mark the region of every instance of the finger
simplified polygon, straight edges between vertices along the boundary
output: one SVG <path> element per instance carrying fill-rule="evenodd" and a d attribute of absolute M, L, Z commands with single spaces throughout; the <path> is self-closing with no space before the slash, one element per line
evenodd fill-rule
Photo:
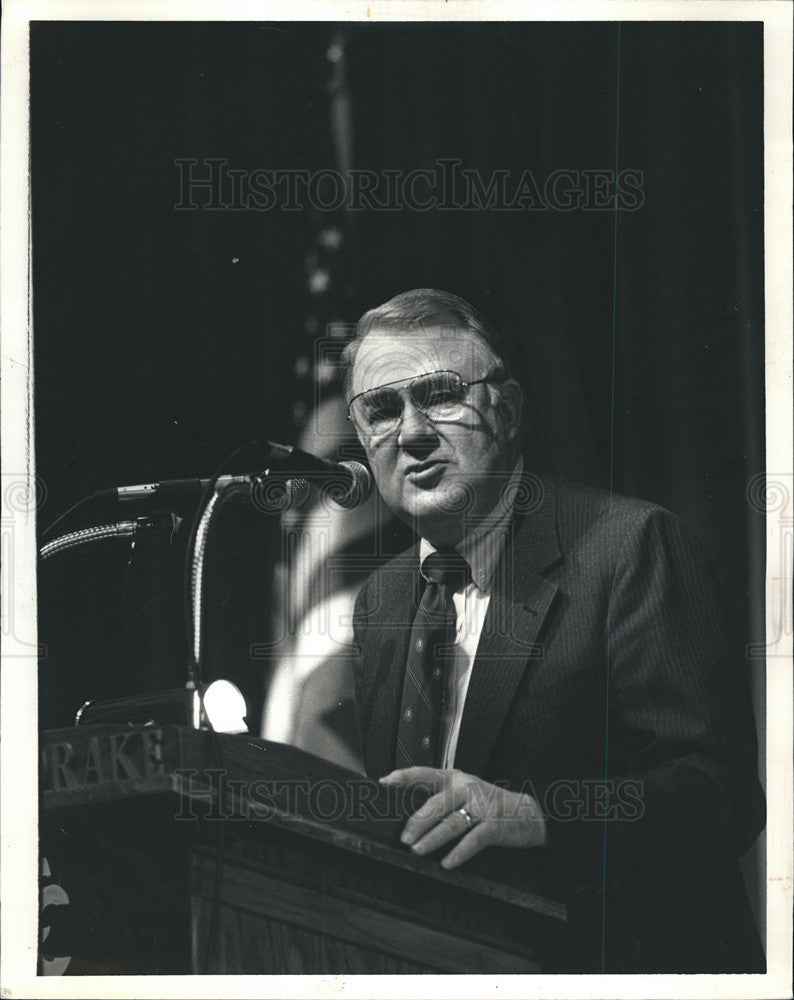
<path fill-rule="evenodd" d="M 492 825 L 490 822 L 486 821 L 475 826 L 441 861 L 441 866 L 446 869 L 452 869 L 457 867 L 474 856 L 488 846 L 495 842 Z"/>
<path fill-rule="evenodd" d="M 422 855 L 430 853 L 442 847 L 451 841 L 458 839 L 469 827 L 468 822 L 462 814 L 456 810 L 445 816 L 423 836 L 414 843 L 412 849 L 417 854 Z"/>
<path fill-rule="evenodd" d="M 427 767 L 415 766 L 410 768 L 397 769 L 379 779 L 379 783 L 390 785 L 409 785 L 415 783 L 426 783 L 435 788 L 442 786 L 445 772 L 443 770 Z"/>
<path fill-rule="evenodd" d="M 446 788 L 427 799 L 420 808 L 416 810 L 406 823 L 401 836 L 402 842 L 411 845 L 415 844 L 420 838 L 451 814 L 456 817 L 466 826 L 465 817 L 455 812 L 466 801 L 466 791 L 465 787 L 450 783 Z M 462 827 L 457 825 L 458 835 Z"/>

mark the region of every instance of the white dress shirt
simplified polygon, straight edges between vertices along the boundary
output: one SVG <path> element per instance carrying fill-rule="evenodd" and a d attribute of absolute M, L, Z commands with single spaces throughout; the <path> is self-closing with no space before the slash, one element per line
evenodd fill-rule
<path fill-rule="evenodd" d="M 490 600 L 492 580 L 504 546 L 505 535 L 510 522 L 513 502 L 523 468 L 523 458 L 519 457 L 507 486 L 500 496 L 500 501 L 489 515 L 465 536 L 456 549 L 467 561 L 471 569 L 471 582 L 452 595 L 457 617 L 455 648 L 452 670 L 446 681 L 442 702 L 441 725 L 441 768 L 453 768 L 464 706 L 478 645 Z M 420 567 L 427 556 L 437 550 L 426 539 L 420 539 Z"/>

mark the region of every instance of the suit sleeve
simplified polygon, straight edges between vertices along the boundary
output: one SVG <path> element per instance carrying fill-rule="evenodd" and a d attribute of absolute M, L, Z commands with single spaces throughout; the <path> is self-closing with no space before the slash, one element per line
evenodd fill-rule
<path fill-rule="evenodd" d="M 678 518 L 660 508 L 649 508 L 615 538 L 605 637 L 607 652 L 607 716 L 612 733 L 605 733 L 605 769 L 589 778 L 606 780 L 607 793 L 619 797 L 626 781 L 640 791 L 641 815 L 632 822 L 549 821 L 549 844 L 575 844 L 603 851 L 605 838 L 614 848 L 662 843 L 687 850 L 736 857 L 747 849 L 764 826 L 765 801 L 757 775 L 757 745 L 753 717 L 742 662 L 734 653 L 706 555 Z M 630 750 L 619 755 L 626 764 L 625 773 L 613 773 L 608 756 L 613 739 L 623 739 Z"/>

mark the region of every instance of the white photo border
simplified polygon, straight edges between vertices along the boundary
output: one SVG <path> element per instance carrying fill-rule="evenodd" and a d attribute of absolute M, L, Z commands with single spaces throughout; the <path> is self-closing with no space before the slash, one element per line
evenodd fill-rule
<path fill-rule="evenodd" d="M 13 580 L 13 630 L 3 627 L 0 714 L 0 813 L 2 909 L 0 916 L 0 997 L 5 998 L 74 997 L 294 997 L 399 998 L 407 995 L 457 998 L 514 997 L 618 998 L 623 997 L 790 997 L 792 975 L 792 636 L 784 631 L 775 638 L 774 597 L 779 601 L 781 581 L 792 580 L 781 540 L 781 519 L 794 526 L 792 378 L 792 0 L 496 0 L 450 0 L 443 4 L 417 0 L 294 0 L 290 3 L 208 0 L 7 0 L 3 8 L 0 207 L 0 345 L 2 349 L 2 457 L 3 583 Z M 67 21 L 499 21 L 752 21 L 764 23 L 764 143 L 766 462 L 768 488 L 775 482 L 786 493 L 787 506 L 767 513 L 766 620 L 769 656 L 767 660 L 767 971 L 766 975 L 531 976 L 305 976 L 46 977 L 36 976 L 38 927 L 37 660 L 34 433 L 29 160 L 29 25 L 32 20 Z M 5 545 L 6 526 L 14 544 Z"/>

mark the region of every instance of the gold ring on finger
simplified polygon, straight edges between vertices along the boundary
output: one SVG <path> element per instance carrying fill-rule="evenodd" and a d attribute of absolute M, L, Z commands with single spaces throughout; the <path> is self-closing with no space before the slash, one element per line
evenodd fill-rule
<path fill-rule="evenodd" d="M 468 830 L 472 828 L 474 824 L 473 819 L 469 812 L 464 807 L 460 807 L 457 811 L 464 819 Z"/>

